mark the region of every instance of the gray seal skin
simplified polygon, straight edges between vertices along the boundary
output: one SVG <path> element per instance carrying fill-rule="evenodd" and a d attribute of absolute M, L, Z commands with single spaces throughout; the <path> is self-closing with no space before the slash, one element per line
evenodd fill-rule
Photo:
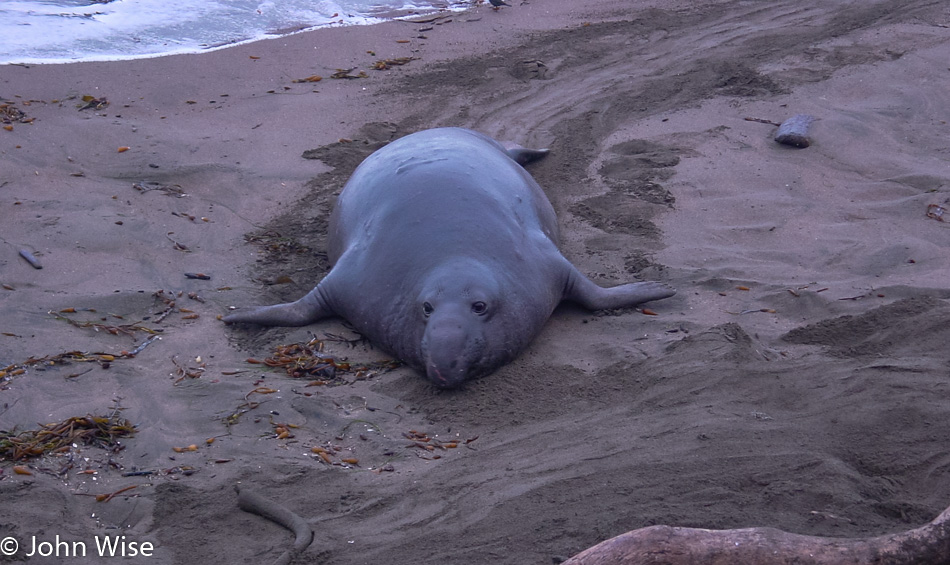
<path fill-rule="evenodd" d="M 639 282 L 603 289 L 584 276 L 559 252 L 556 213 L 540 187 L 521 165 L 543 156 L 547 150 L 508 149 L 485 135 L 458 127 L 424 130 L 396 140 L 372 154 L 357 168 L 339 196 L 329 224 L 329 257 L 334 267 L 310 293 L 295 302 L 236 311 L 223 318 L 226 323 L 246 322 L 264 325 L 303 326 L 328 316 L 342 316 L 367 338 L 426 375 L 437 387 L 455 387 L 469 378 L 486 375 L 511 360 L 534 339 L 561 300 L 571 300 L 591 310 L 626 307 L 671 296 L 676 292 L 661 282 Z"/>

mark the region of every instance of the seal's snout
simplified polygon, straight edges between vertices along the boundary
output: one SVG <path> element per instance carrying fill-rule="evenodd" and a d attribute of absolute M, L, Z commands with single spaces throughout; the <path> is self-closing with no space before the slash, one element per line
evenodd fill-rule
<path fill-rule="evenodd" d="M 449 317 L 430 320 L 426 328 L 423 347 L 425 353 L 426 373 L 430 381 L 441 388 L 453 388 L 465 381 L 468 376 L 470 365 L 469 361 L 470 351 L 473 342 L 470 332 L 462 320 Z"/>

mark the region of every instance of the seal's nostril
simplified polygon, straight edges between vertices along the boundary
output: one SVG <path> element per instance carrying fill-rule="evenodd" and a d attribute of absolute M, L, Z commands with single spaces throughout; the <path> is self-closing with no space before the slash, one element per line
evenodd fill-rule
<path fill-rule="evenodd" d="M 450 365 L 450 368 L 454 370 L 457 366 L 458 362 L 457 360 L 453 360 Z"/>

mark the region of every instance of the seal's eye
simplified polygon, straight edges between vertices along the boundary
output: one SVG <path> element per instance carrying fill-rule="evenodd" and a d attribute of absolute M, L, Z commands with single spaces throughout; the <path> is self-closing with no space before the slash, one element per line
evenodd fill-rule
<path fill-rule="evenodd" d="M 424 302 L 423 307 L 423 312 L 426 317 L 428 317 L 432 313 L 434 309 L 430 303 L 428 302 Z"/>
<path fill-rule="evenodd" d="M 487 304 L 481 301 L 477 301 L 472 304 L 472 311 L 476 314 L 481 315 L 485 314 L 488 308 Z"/>

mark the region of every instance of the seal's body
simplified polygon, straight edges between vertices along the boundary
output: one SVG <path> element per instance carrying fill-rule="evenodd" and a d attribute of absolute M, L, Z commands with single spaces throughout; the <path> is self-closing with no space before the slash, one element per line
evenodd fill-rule
<path fill-rule="evenodd" d="M 644 282 L 604 289 L 591 282 L 560 254 L 555 211 L 539 186 L 521 165 L 546 153 L 518 148 L 509 150 L 485 135 L 459 128 L 439 128 L 406 136 L 375 152 L 358 167 L 342 191 L 330 220 L 329 253 L 333 269 L 310 293 L 296 302 L 231 313 L 223 321 L 296 326 L 334 315 L 347 319 L 357 330 L 427 376 L 438 386 L 454 387 L 468 378 L 487 374 L 514 358 L 537 335 L 560 300 L 572 300 L 592 309 L 623 307 L 670 296 L 675 292 L 662 283 Z"/>

